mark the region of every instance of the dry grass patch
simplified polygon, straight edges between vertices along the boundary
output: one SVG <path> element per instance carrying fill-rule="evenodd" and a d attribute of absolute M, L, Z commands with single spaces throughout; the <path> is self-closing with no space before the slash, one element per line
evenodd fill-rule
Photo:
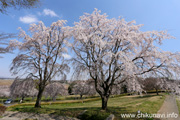
<path fill-rule="evenodd" d="M 5 86 L 3 85 L 10 86 L 13 82 L 13 80 L 0 80 L 0 86 Z"/>

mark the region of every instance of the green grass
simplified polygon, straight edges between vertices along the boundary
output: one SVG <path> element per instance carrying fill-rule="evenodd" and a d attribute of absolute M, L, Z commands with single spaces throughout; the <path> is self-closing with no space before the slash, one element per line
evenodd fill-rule
<path fill-rule="evenodd" d="M 79 100 L 80 98 L 80 96 L 78 95 L 69 95 L 67 96 L 57 96 L 56 101 L 60 101 L 71 100 Z M 23 101 L 23 103 L 31 103 L 36 101 L 36 98 L 32 99 L 32 97 L 25 97 Z M 45 98 L 44 95 L 41 100 L 41 101 L 46 102 L 51 102 L 52 100 L 53 99 L 49 97 Z M 84 95 L 82 99 L 96 98 L 100 96 L 97 95 L 93 96 L 86 96 Z M 2 103 L 6 101 L 6 100 L 10 98 L 0 98 L 0 103 Z M 15 98 L 17 99 L 13 99 L 13 102 L 18 102 L 22 99 L 20 98 Z"/>
<path fill-rule="evenodd" d="M 76 117 L 82 112 L 85 110 L 87 110 L 86 114 L 88 115 L 86 116 L 93 116 L 97 118 L 99 116 L 101 117 L 99 118 L 106 117 L 110 114 L 114 114 L 116 117 L 116 119 L 120 119 L 121 117 L 120 115 L 123 113 L 137 113 L 138 109 L 139 110 L 144 113 L 149 113 L 149 114 L 153 113 L 157 113 L 163 103 L 165 96 L 163 95 L 161 96 L 160 94 L 159 96 L 155 95 L 147 95 L 142 97 L 138 96 L 122 96 L 118 97 L 110 98 L 108 102 L 108 108 L 106 112 L 105 111 L 101 111 L 101 100 L 92 101 L 86 102 L 70 103 L 62 104 L 46 104 L 41 106 L 43 107 L 36 109 L 38 108 L 34 108 L 33 105 L 20 105 L 8 108 L 9 110 L 25 112 L 41 113 L 52 114 L 61 115 L 65 116 Z"/>
<path fill-rule="evenodd" d="M 178 107 L 179 113 L 180 115 L 180 98 L 176 98 L 176 102 Z"/>
<path fill-rule="evenodd" d="M 37 119 L 25 118 L 25 119 L 22 120 L 39 120 Z"/>

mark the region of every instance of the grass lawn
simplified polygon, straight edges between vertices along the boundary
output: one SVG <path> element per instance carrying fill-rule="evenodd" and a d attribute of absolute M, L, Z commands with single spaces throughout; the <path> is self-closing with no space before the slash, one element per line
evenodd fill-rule
<path fill-rule="evenodd" d="M 80 96 L 78 95 L 70 95 L 66 96 L 57 96 L 56 101 L 71 100 L 76 100 L 80 99 Z M 36 96 L 34 99 L 31 97 L 25 97 L 23 101 L 23 103 L 31 103 L 36 101 Z M 48 97 L 47 98 L 43 96 L 41 100 L 43 102 L 51 102 L 52 100 L 52 98 Z M 85 96 L 84 94 L 83 99 L 95 98 L 100 97 L 98 95 L 94 96 Z M 1 97 L 0 99 L 0 103 L 2 103 L 6 101 L 6 100 L 10 98 L 8 97 Z M 23 98 L 20 97 L 18 98 L 13 99 L 13 102 L 18 102 Z"/>
<path fill-rule="evenodd" d="M 139 110 L 144 113 L 157 113 L 164 101 L 165 97 L 165 95 L 161 95 L 157 96 L 157 95 L 152 94 L 150 95 L 146 95 L 142 97 L 140 96 L 125 96 L 110 98 L 108 102 L 108 108 L 106 112 L 105 111 L 101 111 L 101 100 L 92 101 L 81 103 L 72 103 L 60 104 L 42 105 L 42 108 L 35 109 L 33 106 L 34 105 L 20 105 L 8 108 L 8 110 L 18 111 L 25 112 L 43 113 L 50 114 L 62 115 L 64 116 L 77 117 L 79 113 L 83 112 L 85 110 L 89 111 L 85 113 L 90 114 L 96 114 L 106 117 L 110 114 L 112 113 L 113 114 L 116 116 L 116 120 L 121 119 L 121 114 L 124 113 L 137 113 L 138 109 Z M 96 118 L 97 120 L 97 115 Z"/>
<path fill-rule="evenodd" d="M 180 115 L 180 97 L 176 97 L 176 102 L 178 107 L 179 113 Z"/>

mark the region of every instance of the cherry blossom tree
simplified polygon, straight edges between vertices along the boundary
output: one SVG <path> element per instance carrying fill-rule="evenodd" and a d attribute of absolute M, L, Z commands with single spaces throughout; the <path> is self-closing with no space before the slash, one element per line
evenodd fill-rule
<path fill-rule="evenodd" d="M 73 80 L 75 81 L 70 81 L 68 88 L 68 93 L 71 95 L 73 95 L 72 91 L 73 87 L 76 83 L 78 81 Z"/>
<path fill-rule="evenodd" d="M 150 31 L 144 32 L 139 30 L 143 25 L 136 25 L 135 21 L 127 22 L 122 18 L 116 19 L 108 19 L 106 14 L 101 14 L 101 12 L 96 9 L 92 14 L 86 13 L 80 17 L 80 21 L 75 23 L 73 31 L 74 42 L 71 46 L 75 54 L 73 59 L 74 67 L 76 74 L 82 74 L 82 72 L 88 72 L 90 78 L 94 80 L 95 84 L 95 88 L 101 97 L 102 101 L 102 108 L 104 111 L 107 107 L 108 98 L 111 94 L 113 87 L 114 82 L 118 80 L 122 82 L 128 79 L 122 79 L 122 76 L 128 76 L 132 77 L 139 76 L 148 76 L 156 74 L 161 75 L 172 75 L 179 72 L 179 65 L 177 64 L 179 60 L 179 54 L 163 51 L 159 48 L 154 45 L 161 45 L 163 40 L 173 38 L 165 32 L 167 31 Z M 131 83 L 130 79 L 128 83 Z"/>
<path fill-rule="evenodd" d="M 88 88 L 89 90 L 89 91 L 87 95 L 91 95 L 92 96 L 97 94 L 95 87 L 94 80 L 90 79 L 86 80 L 86 84 L 90 87 Z"/>
<path fill-rule="evenodd" d="M 116 82 L 113 86 L 111 93 L 111 95 L 120 95 L 121 93 L 122 85 L 120 84 L 116 84 Z"/>
<path fill-rule="evenodd" d="M 10 89 L 8 85 L 0 85 L 0 97 L 9 97 L 10 95 Z"/>
<path fill-rule="evenodd" d="M 46 96 L 50 96 L 51 97 L 53 101 L 55 101 L 57 96 L 60 95 L 68 95 L 68 91 L 63 84 L 62 84 L 58 82 L 53 82 L 49 84 L 48 84 L 46 88 L 45 87 L 44 95 Z"/>
<path fill-rule="evenodd" d="M 80 95 L 80 99 L 82 99 L 83 95 L 95 95 L 96 93 L 94 86 L 90 81 L 78 81 L 73 85 L 72 89 L 72 93 L 75 95 Z"/>
<path fill-rule="evenodd" d="M 174 93 L 178 95 L 180 95 L 180 81 L 178 80 L 168 79 L 164 79 L 164 87 L 163 85 L 164 90 L 168 90 L 170 92 Z"/>
<path fill-rule="evenodd" d="M 132 93 L 137 94 L 135 93 L 141 94 L 142 92 L 143 91 L 144 91 L 142 83 L 143 83 L 141 79 L 137 77 L 127 77 L 127 76 L 124 78 L 119 79 L 121 80 L 116 80 L 114 83 L 111 94 L 114 95 L 118 95 L 124 92 L 125 93 Z"/>
<path fill-rule="evenodd" d="M 125 83 L 122 83 L 127 86 L 127 92 L 130 93 L 137 93 L 141 95 L 143 90 L 143 86 L 141 82 L 138 80 L 141 78 L 136 77 L 132 77 L 128 78 L 126 81 L 125 79 Z"/>
<path fill-rule="evenodd" d="M 143 87 L 142 87 L 143 89 L 148 91 L 149 90 L 154 90 L 152 89 L 156 90 L 157 95 L 159 94 L 159 90 L 163 91 L 167 91 L 177 94 L 179 94 L 180 92 L 179 84 L 180 84 L 179 80 L 170 79 L 162 77 L 150 77 L 146 78 L 145 80 L 143 80 L 142 84 L 143 82 Z"/>
<path fill-rule="evenodd" d="M 52 23 L 50 27 L 46 27 L 43 22 L 39 22 L 38 24 L 31 24 L 30 28 L 29 29 L 30 33 L 27 33 L 20 28 L 20 32 L 19 37 L 23 39 L 23 42 L 14 41 L 10 41 L 10 47 L 16 47 L 20 50 L 20 54 L 17 55 L 13 60 L 12 64 L 11 69 L 10 69 L 13 74 L 17 74 L 21 71 L 22 72 L 29 77 L 31 77 L 35 80 L 37 80 L 38 92 L 37 98 L 36 102 L 35 107 L 40 107 L 41 105 L 41 99 L 45 88 L 52 79 L 56 77 L 61 77 L 59 78 L 65 79 L 66 77 L 66 73 L 69 72 L 69 67 L 67 63 L 66 64 L 63 56 L 67 53 L 66 45 L 65 44 L 69 38 L 70 34 L 70 32 L 69 34 L 70 28 L 63 25 L 67 22 L 64 20 L 59 20 L 59 21 Z"/>
<path fill-rule="evenodd" d="M 21 100 L 24 100 L 25 97 L 35 96 L 33 95 L 37 94 L 38 91 L 37 90 L 35 87 L 35 83 L 33 79 L 29 78 L 25 79 L 20 79 L 17 77 L 14 81 L 10 87 L 10 95 L 12 98 L 21 97 Z"/>

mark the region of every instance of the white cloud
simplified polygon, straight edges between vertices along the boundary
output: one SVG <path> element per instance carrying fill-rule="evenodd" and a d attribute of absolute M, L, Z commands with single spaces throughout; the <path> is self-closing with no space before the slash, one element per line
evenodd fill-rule
<path fill-rule="evenodd" d="M 28 15 L 21 17 L 18 19 L 22 22 L 27 24 L 34 23 L 38 22 L 38 20 L 36 16 L 32 15 Z"/>
<path fill-rule="evenodd" d="M 48 9 L 44 9 L 43 11 L 43 15 L 47 16 L 56 17 L 60 17 L 52 10 Z"/>
<path fill-rule="evenodd" d="M 66 59 L 70 59 L 72 57 L 70 55 L 66 54 L 62 54 L 62 56 Z"/>

